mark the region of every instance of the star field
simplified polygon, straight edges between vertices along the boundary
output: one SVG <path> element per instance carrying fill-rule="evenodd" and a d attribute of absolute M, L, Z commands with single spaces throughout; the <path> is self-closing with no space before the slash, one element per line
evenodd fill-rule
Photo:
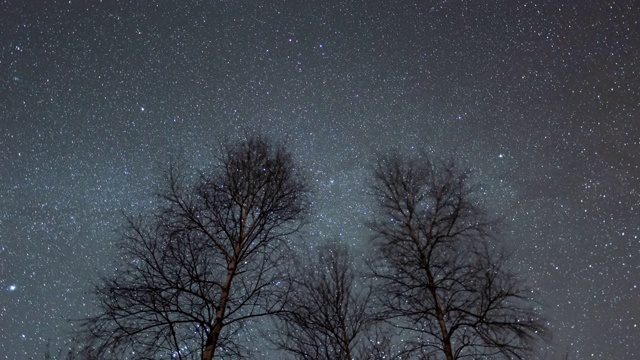
<path fill-rule="evenodd" d="M 290 1 L 1 1 L 0 106 L 0 359 L 42 358 L 48 339 L 53 353 L 69 345 L 70 318 L 84 317 L 93 310 L 89 284 L 112 267 L 115 239 L 124 213 L 143 211 L 154 204 L 153 193 L 161 186 L 162 163 L 179 153 L 197 170 L 210 165 L 218 143 L 258 133 L 285 143 L 306 172 L 314 190 L 314 220 L 307 231 L 314 236 L 341 237 L 365 253 L 370 230 L 362 223 L 371 210 L 366 195 L 370 171 L 377 155 L 395 151 L 405 154 L 425 152 L 440 157 L 457 159 L 473 172 L 488 208 L 507 219 L 507 244 L 514 253 L 513 264 L 537 289 L 554 338 L 548 346 L 548 357 L 569 353 L 572 359 L 628 359 L 640 357 L 640 70 L 640 7 L 632 1 L 601 1 L 577 4 L 552 1 L 414 1 L 402 0 Z"/>

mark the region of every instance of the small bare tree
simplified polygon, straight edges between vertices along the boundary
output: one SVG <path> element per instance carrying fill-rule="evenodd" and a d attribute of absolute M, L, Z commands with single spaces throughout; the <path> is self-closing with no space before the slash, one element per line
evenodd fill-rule
<path fill-rule="evenodd" d="M 390 322 L 402 330 L 407 343 L 406 354 L 416 358 L 430 359 L 443 358 L 447 360 L 468 358 L 473 359 L 486 358 L 521 359 L 530 358 L 536 340 L 547 332 L 531 299 L 532 291 L 506 267 L 506 259 L 499 245 L 494 242 L 496 222 L 492 222 L 474 198 L 467 174 L 458 171 L 453 162 L 435 166 L 429 161 L 419 162 L 391 156 L 379 162 L 375 170 L 373 191 L 377 204 L 377 212 L 371 225 L 376 234 L 373 240 L 376 254 L 370 268 L 377 280 L 376 297 Z"/>
<path fill-rule="evenodd" d="M 356 274 L 355 266 L 346 245 L 338 242 L 333 242 L 318 249 L 318 258 L 314 261 L 312 257 L 298 264 L 299 269 L 292 283 L 290 298 L 286 311 L 279 314 L 276 322 L 275 335 L 269 337 L 279 348 L 288 352 L 293 358 L 303 360 L 324 360 L 379 359 L 388 358 L 390 346 L 388 333 L 384 331 L 371 303 L 371 289 L 362 278 Z"/>
<path fill-rule="evenodd" d="M 273 148 L 264 139 L 253 139 L 225 148 L 218 167 L 209 174 L 202 175 L 194 186 L 184 186 L 185 174 L 178 166 L 171 166 L 167 177 L 168 189 L 161 195 L 159 208 L 148 216 L 130 217 L 120 244 L 121 260 L 115 274 L 105 277 L 95 290 L 100 311 L 98 315 L 85 320 L 82 325 L 84 341 L 88 344 L 83 355 L 90 358 L 126 358 L 147 359 L 170 358 L 211 360 L 214 356 L 223 358 L 239 356 L 240 347 L 236 340 L 242 324 L 253 319 L 280 312 L 288 294 L 287 267 L 289 260 L 288 242 L 301 226 L 308 208 L 307 187 L 297 172 L 291 157 L 283 148 Z"/>

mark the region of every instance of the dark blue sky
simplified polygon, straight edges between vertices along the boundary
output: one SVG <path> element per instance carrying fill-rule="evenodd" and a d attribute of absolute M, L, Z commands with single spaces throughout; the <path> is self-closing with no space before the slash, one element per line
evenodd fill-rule
<path fill-rule="evenodd" d="M 340 236 L 364 252 L 370 232 L 361 222 L 370 210 L 366 201 L 367 171 L 378 153 L 425 151 L 439 157 L 454 157 L 474 171 L 475 180 L 482 183 L 486 205 L 508 219 L 507 243 L 514 252 L 514 266 L 539 290 L 554 336 L 552 349 L 559 353 L 569 349 L 574 358 L 640 358 L 640 70 L 640 8 L 632 1 L 559 2 L 555 1 L 377 1 L 1 1 L 0 106 L 0 358 L 19 359 L 42 356 L 48 338 L 54 350 L 65 344 L 70 326 L 66 320 L 92 312 L 89 284 L 102 271 L 109 271 L 121 211 L 134 212 L 148 208 L 159 185 L 161 163 L 178 150 L 195 168 L 208 165 L 218 143 L 241 139 L 248 134 L 262 134 L 286 144 L 307 171 L 316 191 L 315 221 L 308 231 L 314 235 Z"/>

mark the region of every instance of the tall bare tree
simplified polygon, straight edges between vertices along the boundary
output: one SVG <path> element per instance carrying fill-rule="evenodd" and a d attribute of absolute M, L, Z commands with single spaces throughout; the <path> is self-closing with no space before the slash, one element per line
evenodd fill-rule
<path fill-rule="evenodd" d="M 291 291 L 291 298 L 286 311 L 279 314 L 273 341 L 279 348 L 288 352 L 293 358 L 303 360 L 323 360 L 380 359 L 389 358 L 390 346 L 389 333 L 384 331 L 381 323 L 371 303 L 371 289 L 363 278 L 356 273 L 355 265 L 346 245 L 338 242 L 333 242 L 318 249 L 317 260 L 312 257 L 299 264 L 299 270 L 296 274 Z"/>
<path fill-rule="evenodd" d="M 171 166 L 168 172 L 167 190 L 161 194 L 158 208 L 150 214 L 129 218 L 120 246 L 121 261 L 115 273 L 104 278 L 95 291 L 100 312 L 82 323 L 86 342 L 85 358 L 132 358 L 141 359 L 174 358 L 199 358 L 206 360 L 238 356 L 240 347 L 236 341 L 243 322 L 279 312 L 286 301 L 288 291 L 287 268 L 289 261 L 288 243 L 302 225 L 308 209 L 307 188 L 296 169 L 290 155 L 281 147 L 274 148 L 262 139 L 253 138 L 244 142 L 226 147 L 219 159 L 219 166 L 209 173 L 202 175 L 194 185 L 185 185 L 185 173 L 179 166 Z"/>
<path fill-rule="evenodd" d="M 448 360 L 468 358 L 517 359 L 529 358 L 537 340 L 547 332 L 531 299 L 532 291 L 506 267 L 506 259 L 496 238 L 496 222 L 491 220 L 475 198 L 468 176 L 450 162 L 435 166 L 429 161 L 419 161 L 397 157 L 386 158 L 379 162 L 375 170 L 373 192 L 377 201 L 377 212 L 371 224 L 375 232 L 373 240 L 376 252 L 370 268 L 378 280 L 376 295 L 380 305 L 384 308 L 389 321 L 403 330 L 407 344 L 406 353 L 418 358 L 431 359 L 443 358 Z"/>

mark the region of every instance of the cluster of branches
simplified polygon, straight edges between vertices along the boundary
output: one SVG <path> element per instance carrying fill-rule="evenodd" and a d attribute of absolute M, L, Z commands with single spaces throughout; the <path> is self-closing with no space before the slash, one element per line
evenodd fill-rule
<path fill-rule="evenodd" d="M 309 210 L 308 188 L 288 152 L 257 137 L 225 148 L 216 168 L 200 176 L 195 184 L 187 186 L 183 169 L 175 164 L 169 167 L 166 191 L 160 194 L 160 206 L 149 214 L 128 218 L 120 246 L 121 256 L 117 270 L 100 281 L 95 289 L 100 312 L 82 322 L 83 359 L 131 358 L 140 359 L 174 358 L 181 359 L 245 358 L 249 355 L 236 335 L 252 320 L 269 318 L 275 330 L 268 335 L 270 342 L 296 359 L 401 359 L 527 358 L 546 330 L 530 299 L 531 290 L 506 268 L 506 258 L 494 240 L 496 223 L 478 206 L 467 176 L 450 163 L 435 167 L 429 162 L 416 162 L 398 157 L 389 157 L 377 163 L 371 192 L 377 201 L 375 215 L 371 220 L 373 252 L 365 271 L 357 267 L 346 245 L 338 243 L 320 246 L 317 254 L 300 258 L 289 244 L 302 228 Z"/>
<path fill-rule="evenodd" d="M 242 348 L 234 336 L 245 321 L 279 312 L 286 301 L 288 292 L 286 282 L 290 237 L 299 231 L 308 209 L 307 188 L 294 166 L 291 156 L 282 148 L 274 148 L 262 139 L 251 139 L 245 142 L 225 148 L 217 166 L 210 174 L 202 174 L 194 186 L 185 186 L 180 166 L 172 165 L 168 171 L 166 191 L 160 194 L 161 205 L 151 215 L 128 218 L 125 232 L 119 247 L 122 259 L 116 273 L 105 277 L 95 289 L 101 312 L 83 322 L 85 348 L 83 356 L 92 359 L 121 358 L 156 359 L 162 354 L 168 357 L 183 359 L 200 357 L 204 360 L 212 359 L 215 353 L 242 356 Z"/>
<path fill-rule="evenodd" d="M 390 328 L 383 326 L 382 320 L 373 305 L 373 289 L 357 270 L 348 248 L 345 244 L 338 242 L 332 242 L 318 248 L 316 261 L 309 255 L 304 263 L 298 264 L 287 308 L 276 318 L 274 335 L 269 338 L 281 349 L 286 350 L 294 359 L 319 360 L 384 359 L 392 352 Z"/>
<path fill-rule="evenodd" d="M 383 310 L 384 316 L 393 326 L 402 330 L 406 345 L 401 353 L 421 359 L 444 358 L 448 360 L 468 358 L 531 359 L 535 340 L 545 336 L 546 329 L 531 299 L 532 290 L 506 267 L 506 256 L 496 239 L 498 223 L 489 217 L 476 199 L 467 174 L 458 170 L 454 163 L 445 163 L 435 166 L 429 161 L 418 162 L 391 156 L 379 162 L 375 170 L 373 192 L 376 197 L 378 214 L 370 224 L 375 233 L 373 243 L 376 250 L 370 268 L 376 279 L 376 301 Z"/>

